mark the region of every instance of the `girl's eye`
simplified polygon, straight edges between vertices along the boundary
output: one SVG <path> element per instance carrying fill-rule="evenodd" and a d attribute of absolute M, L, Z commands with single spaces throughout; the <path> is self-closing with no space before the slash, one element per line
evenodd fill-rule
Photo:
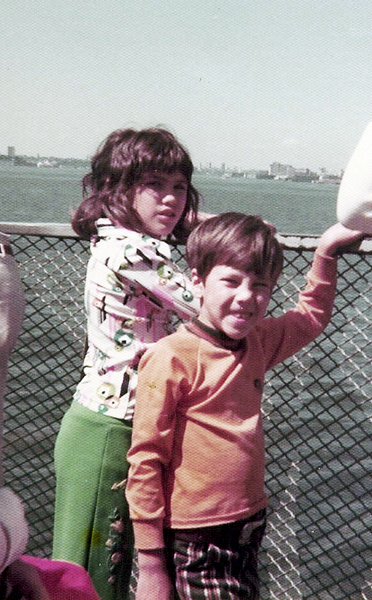
<path fill-rule="evenodd" d="M 159 186 L 161 182 L 159 180 L 155 179 L 143 179 L 141 183 L 142 186 L 145 187 L 152 187 Z"/>
<path fill-rule="evenodd" d="M 148 187 L 159 188 L 161 184 L 159 181 L 151 181 L 146 183 Z"/>

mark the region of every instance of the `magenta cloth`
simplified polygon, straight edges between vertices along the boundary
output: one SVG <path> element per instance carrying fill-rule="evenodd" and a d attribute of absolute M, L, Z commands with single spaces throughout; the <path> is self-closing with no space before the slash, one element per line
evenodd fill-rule
<path fill-rule="evenodd" d="M 79 565 L 65 561 L 54 560 L 23 555 L 21 559 L 37 568 L 42 581 L 50 596 L 51 600 L 101 600 L 96 592 L 89 576 L 85 569 Z"/>

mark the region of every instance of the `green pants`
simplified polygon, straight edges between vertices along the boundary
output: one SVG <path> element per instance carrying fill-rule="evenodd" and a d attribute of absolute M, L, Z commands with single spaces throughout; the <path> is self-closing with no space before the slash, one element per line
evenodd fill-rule
<path fill-rule="evenodd" d="M 56 492 L 53 550 L 53 558 L 75 562 L 83 566 L 89 573 L 98 594 L 104 600 L 129 599 L 129 585 L 132 565 L 133 545 L 133 534 L 125 494 L 125 481 L 128 470 L 126 456 L 131 440 L 131 426 L 121 420 L 99 414 L 73 402 L 63 419 L 56 443 L 55 452 Z"/>

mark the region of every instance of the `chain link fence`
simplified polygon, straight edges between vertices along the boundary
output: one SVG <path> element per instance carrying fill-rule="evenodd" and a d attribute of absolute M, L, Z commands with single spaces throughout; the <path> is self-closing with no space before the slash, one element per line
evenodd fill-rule
<path fill-rule="evenodd" d="M 366 600 L 372 599 L 372 427 L 371 422 L 372 374 L 371 323 L 372 243 L 366 240 L 358 251 L 342 255 L 339 261 L 338 293 L 332 320 L 326 331 L 315 342 L 268 374 L 263 405 L 267 453 L 266 485 L 269 498 L 268 526 L 260 556 L 262 600 Z M 27 304 L 24 326 L 11 360 L 6 401 L 5 430 L 5 482 L 24 499 L 30 530 L 29 553 L 49 557 L 51 550 L 54 492 L 53 448 L 60 421 L 69 404 L 80 375 L 85 334 L 83 291 L 86 265 L 89 253 L 88 244 L 76 238 L 68 226 L 26 226 L 2 223 L 0 229 L 11 233 L 13 248 L 22 273 Z M 294 305 L 312 259 L 317 238 L 281 236 L 285 251 L 285 267 L 269 311 L 277 315 Z M 175 250 L 177 261 L 183 265 L 182 248 Z"/>

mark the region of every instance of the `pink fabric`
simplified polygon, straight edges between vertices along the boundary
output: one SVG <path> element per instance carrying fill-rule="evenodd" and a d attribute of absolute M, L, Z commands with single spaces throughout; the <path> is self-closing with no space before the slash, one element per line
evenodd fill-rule
<path fill-rule="evenodd" d="M 37 568 L 43 583 L 49 593 L 51 600 L 101 600 L 95 590 L 88 574 L 81 566 L 70 562 L 53 560 L 23 555 L 21 559 Z"/>

